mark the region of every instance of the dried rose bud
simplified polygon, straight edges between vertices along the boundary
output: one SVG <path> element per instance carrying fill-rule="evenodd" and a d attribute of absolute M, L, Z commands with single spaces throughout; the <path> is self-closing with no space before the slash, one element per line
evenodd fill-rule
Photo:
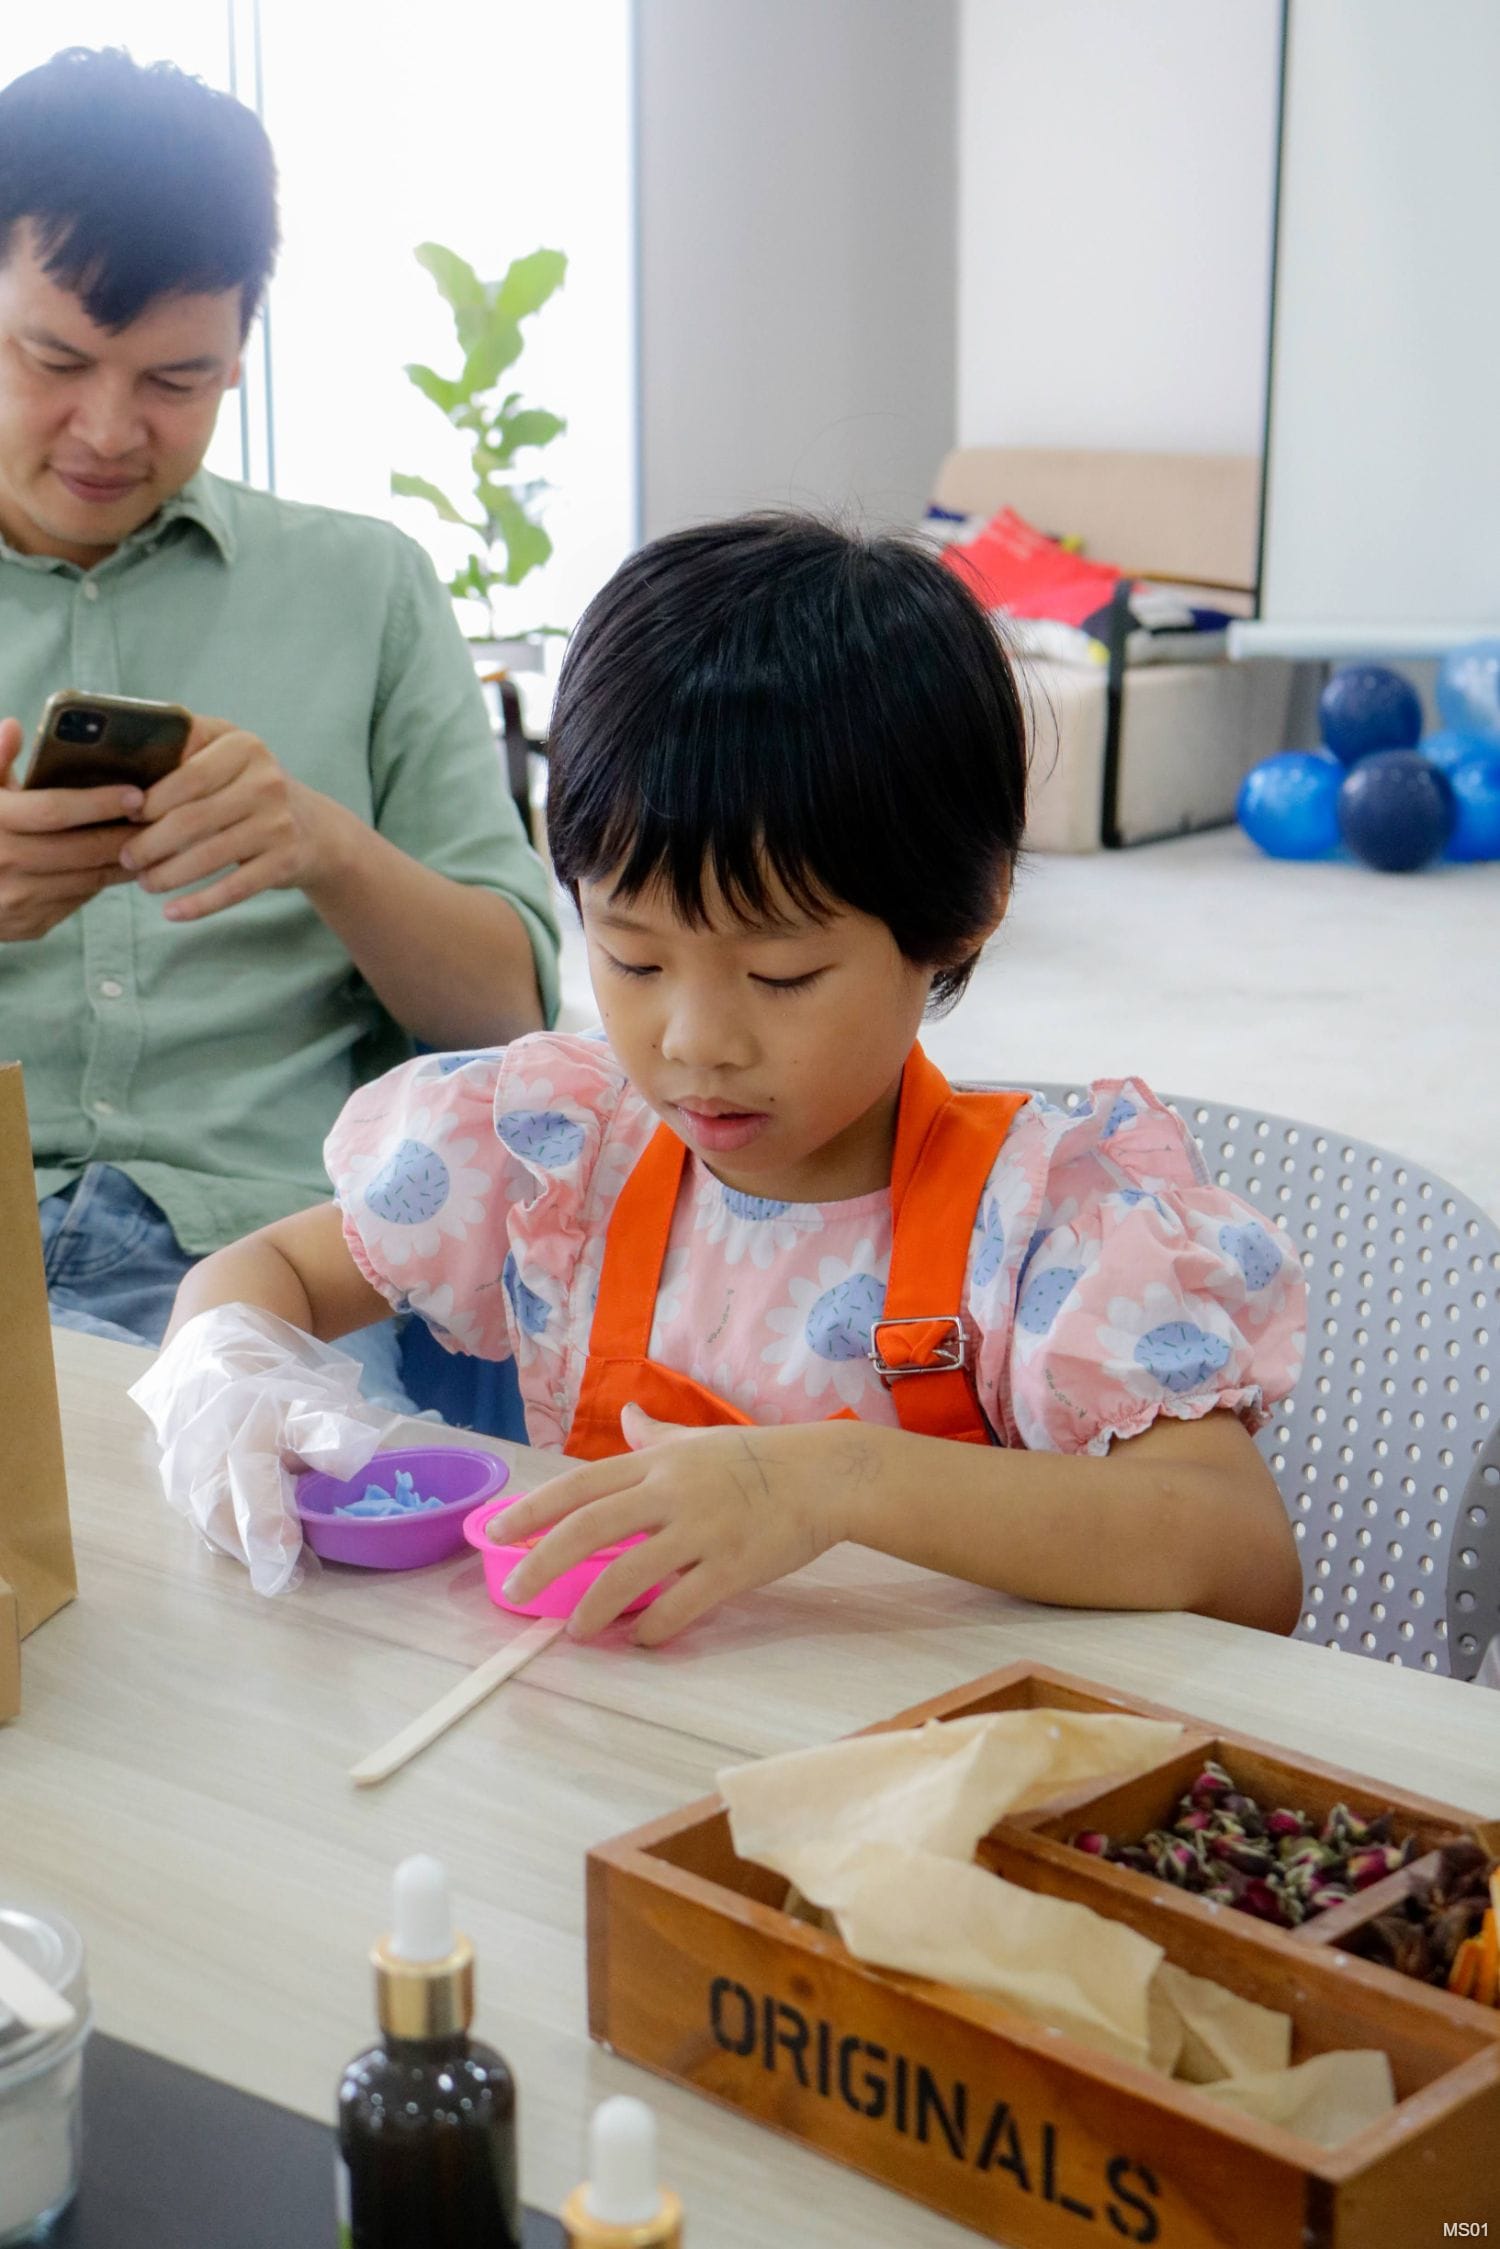
<path fill-rule="evenodd" d="M 1240 1909 L 1279 1925 L 1285 1925 L 1285 1919 L 1280 1900 L 1271 1885 L 1262 1879 L 1252 1879 L 1247 1882 L 1238 1902 Z"/>
<path fill-rule="evenodd" d="M 1347 1879 L 1355 1890 L 1360 1890 L 1385 1877 L 1391 1870 L 1387 1850 L 1377 1845 L 1356 1850 L 1349 1857 L 1346 1868 Z"/>
<path fill-rule="evenodd" d="M 1211 1846 L 1214 1859 L 1250 1876 L 1269 1877 L 1276 1863 L 1264 1845 L 1247 1839 L 1219 1838 Z"/>
<path fill-rule="evenodd" d="M 1233 1785 L 1228 1774 L 1214 1763 L 1208 1762 L 1195 1780 L 1186 1803 L 1194 1808 L 1211 1806 L 1233 1791 Z"/>
<path fill-rule="evenodd" d="M 1275 1809 L 1267 1815 L 1265 1824 L 1268 1835 L 1279 1840 L 1288 1838 L 1305 1837 L 1310 1834 L 1310 1824 L 1305 1816 L 1293 1810 Z"/>
<path fill-rule="evenodd" d="M 1196 1833 L 1208 1829 L 1212 1824 L 1214 1815 L 1202 1808 L 1189 1810 L 1181 1814 L 1174 1824 L 1180 1832 Z"/>
<path fill-rule="evenodd" d="M 1197 1873 L 1197 1860 L 1189 1846 L 1180 1842 L 1172 1842 L 1161 1853 L 1159 1862 L 1160 1870 L 1166 1878 L 1180 1881 Z"/>
<path fill-rule="evenodd" d="M 1331 1878 L 1315 1883 L 1308 1900 L 1308 1912 L 1321 1912 L 1339 1904 L 1347 1902 L 1353 1893 L 1346 1884 Z"/>
<path fill-rule="evenodd" d="M 1072 1837 L 1072 1847 L 1096 1856 L 1107 1857 L 1110 1851 L 1110 1838 L 1101 1831 L 1082 1831 Z"/>

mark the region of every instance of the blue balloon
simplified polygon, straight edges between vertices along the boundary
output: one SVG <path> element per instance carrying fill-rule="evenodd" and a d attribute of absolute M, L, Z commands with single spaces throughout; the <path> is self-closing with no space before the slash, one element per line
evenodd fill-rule
<path fill-rule="evenodd" d="M 1238 794 L 1237 815 L 1246 833 L 1269 856 L 1295 860 L 1314 860 L 1330 856 L 1339 844 L 1338 795 L 1345 770 L 1337 759 L 1321 751 L 1283 751 L 1260 762 L 1247 773 Z"/>
<path fill-rule="evenodd" d="M 1447 847 L 1447 858 L 1456 861 L 1478 861 L 1500 859 L 1500 749 L 1479 747 L 1449 770 L 1448 778 L 1456 804 L 1455 820 Z"/>
<path fill-rule="evenodd" d="M 1446 727 L 1424 739 L 1418 746 L 1423 756 L 1440 769 L 1450 774 L 1455 767 L 1478 749 L 1489 747 L 1476 737 Z"/>
<path fill-rule="evenodd" d="M 1494 746 L 1500 746 L 1500 639 L 1474 640 L 1450 652 L 1440 665 L 1436 685 L 1437 704 L 1447 727 Z"/>
<path fill-rule="evenodd" d="M 1414 750 L 1383 750 L 1364 758 L 1345 775 L 1338 796 L 1338 821 L 1343 838 L 1358 858 L 1380 871 L 1407 872 L 1426 866 L 1441 855 L 1454 821 L 1454 795 L 1446 775 Z"/>
<path fill-rule="evenodd" d="M 1406 749 L 1415 746 L 1422 734 L 1421 700 L 1407 679 L 1388 667 L 1368 664 L 1344 666 L 1334 674 L 1320 697 L 1319 714 L 1321 735 L 1328 748 L 1348 766 L 1363 756 L 1388 748 Z"/>

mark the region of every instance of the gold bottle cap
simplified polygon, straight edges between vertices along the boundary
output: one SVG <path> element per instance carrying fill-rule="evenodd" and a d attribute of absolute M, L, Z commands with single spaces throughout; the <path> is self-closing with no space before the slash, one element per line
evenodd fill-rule
<path fill-rule="evenodd" d="M 377 2010 L 382 2030 L 389 2036 L 404 2039 L 429 2040 L 461 2034 L 469 2029 L 474 2013 L 474 1951 L 469 1939 L 458 1935 L 446 1957 L 428 1961 L 412 1961 L 394 1953 L 390 1935 L 378 1940 L 370 1955 L 376 1974 Z"/>
<path fill-rule="evenodd" d="M 572 2193 L 561 2215 L 573 2249 L 678 2249 L 682 2239 L 682 2209 L 677 2197 L 659 2184 L 655 2116 L 645 2103 L 631 2096 L 617 2095 L 603 2101 L 594 2112 L 589 2132 L 589 2180 Z"/>
<path fill-rule="evenodd" d="M 394 1889 L 394 1929 L 376 1943 L 371 1956 L 376 1973 L 379 2024 L 389 2037 L 431 2041 L 468 2031 L 474 2008 L 474 1953 L 468 1938 L 453 1932 L 448 1880 L 444 1867 L 432 1857 L 421 1855 L 405 1859 L 396 1870 Z"/>
<path fill-rule="evenodd" d="M 679 2198 L 670 2189 L 662 2189 L 659 2211 L 650 2219 L 635 2225 L 612 2224 L 595 2218 L 589 2206 L 589 2189 L 586 2183 L 574 2189 L 560 2213 L 570 2249 L 683 2249 L 683 2212 Z"/>

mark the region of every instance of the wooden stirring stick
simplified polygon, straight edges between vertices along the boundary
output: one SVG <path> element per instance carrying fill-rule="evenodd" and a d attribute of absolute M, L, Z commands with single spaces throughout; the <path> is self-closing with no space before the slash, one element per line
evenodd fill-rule
<path fill-rule="evenodd" d="M 555 1640 L 564 1629 L 564 1619 L 538 1619 L 480 1665 L 384 1745 L 351 1767 L 351 1778 L 357 1786 L 370 1786 L 390 1776 Z"/>

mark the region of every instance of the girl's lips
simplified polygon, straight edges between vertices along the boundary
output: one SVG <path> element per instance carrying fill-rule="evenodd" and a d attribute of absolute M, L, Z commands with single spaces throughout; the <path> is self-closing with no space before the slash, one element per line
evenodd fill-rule
<path fill-rule="evenodd" d="M 743 1147 L 756 1138 L 769 1122 L 768 1114 L 760 1112 L 731 1112 L 709 1115 L 687 1106 L 673 1104 L 674 1114 L 685 1137 L 698 1146 L 715 1153 L 731 1152 Z"/>

